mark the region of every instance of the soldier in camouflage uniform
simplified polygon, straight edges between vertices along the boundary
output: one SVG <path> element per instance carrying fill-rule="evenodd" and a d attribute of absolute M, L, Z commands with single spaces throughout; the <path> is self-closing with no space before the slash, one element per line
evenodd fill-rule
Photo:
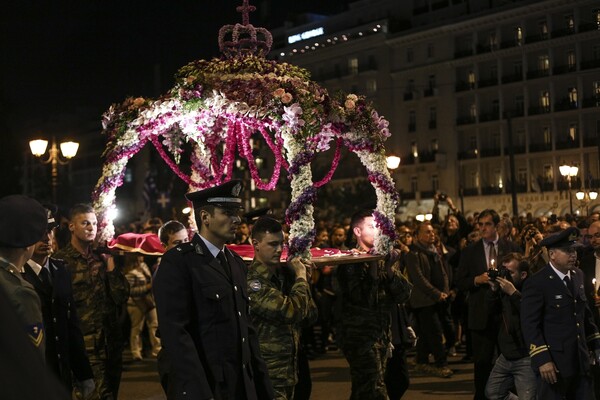
<path fill-rule="evenodd" d="M 298 257 L 288 261 L 289 268 L 281 267 L 280 258 L 284 242 L 282 227 L 279 222 L 269 217 L 260 217 L 252 229 L 252 244 L 254 248 L 254 258 L 247 277 L 250 302 L 250 318 L 257 331 L 261 354 L 267 366 L 269 375 L 277 400 L 293 400 L 294 387 L 298 381 L 298 363 L 297 356 L 301 324 L 303 321 L 314 322 L 317 316 L 316 305 L 312 299 L 309 285 L 307 281 L 307 267 Z"/>
<path fill-rule="evenodd" d="M 43 323 L 40 300 L 31 284 L 25 281 L 21 276 L 21 267 L 32 256 L 35 244 L 45 232 L 47 226 L 46 211 L 37 201 L 21 195 L 12 195 L 0 199 L 0 287 L 10 300 L 11 306 L 19 318 L 19 322 L 33 345 L 37 348 L 43 360 L 45 356 L 45 331 Z"/>
<path fill-rule="evenodd" d="M 350 366 L 352 385 L 351 400 L 384 400 L 388 399 L 384 380 L 386 361 L 391 355 L 393 347 L 391 343 L 391 311 L 395 305 L 403 303 L 409 299 L 411 286 L 399 270 L 399 252 L 393 250 L 386 259 L 367 263 L 340 265 L 336 271 L 341 299 L 341 316 L 338 332 L 341 348 Z M 376 231 L 371 210 L 356 213 L 352 218 L 351 227 L 357 240 L 357 246 L 360 251 L 367 252 L 373 248 L 374 235 Z"/>
<path fill-rule="evenodd" d="M 121 377 L 123 341 L 121 328 L 118 322 L 118 316 L 129 296 L 129 285 L 123 274 L 115 268 L 114 260 L 110 257 L 97 255 L 91 248 L 97 234 L 97 218 L 91 206 L 81 204 L 73 207 L 70 213 L 69 229 L 71 233 L 71 240 L 66 247 L 57 252 L 56 257 L 65 259 L 72 278 L 73 294 L 89 359 L 93 372 L 99 398 L 103 400 L 116 400 Z"/>

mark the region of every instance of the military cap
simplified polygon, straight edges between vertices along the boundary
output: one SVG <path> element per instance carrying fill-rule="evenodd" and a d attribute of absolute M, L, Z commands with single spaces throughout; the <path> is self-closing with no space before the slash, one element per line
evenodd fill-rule
<path fill-rule="evenodd" d="M 40 241 L 48 226 L 48 215 L 46 210 L 40 203 L 33 199 L 22 195 L 10 195 L 0 199 L 0 247 L 19 248 L 24 248 L 32 245 Z"/>
<path fill-rule="evenodd" d="M 58 211 L 58 207 L 56 205 L 48 203 L 44 203 L 43 206 L 46 210 L 47 214 L 47 224 L 48 229 L 51 229 L 56 227 L 59 225 L 57 220 L 56 219 L 56 215 Z"/>
<path fill-rule="evenodd" d="M 243 215 L 244 219 L 247 223 L 254 223 L 259 217 L 271 214 L 271 208 L 269 207 L 264 207 L 254 210 L 252 210 L 248 212 Z"/>
<path fill-rule="evenodd" d="M 540 246 L 544 246 L 548 249 L 557 248 L 563 248 L 578 247 L 582 244 L 579 242 L 580 234 L 578 229 L 574 227 L 570 227 L 562 231 L 547 237 L 540 242 Z"/>
<path fill-rule="evenodd" d="M 234 179 L 217 186 L 186 194 L 186 198 L 193 203 L 194 208 L 200 207 L 208 205 L 212 205 L 223 208 L 243 208 L 242 204 L 242 200 L 240 196 L 243 186 L 241 180 Z"/>

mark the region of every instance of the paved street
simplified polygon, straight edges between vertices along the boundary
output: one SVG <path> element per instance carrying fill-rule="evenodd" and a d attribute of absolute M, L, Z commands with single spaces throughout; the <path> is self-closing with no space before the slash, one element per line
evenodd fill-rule
<path fill-rule="evenodd" d="M 403 399 L 413 400 L 432 399 L 442 399 L 463 400 L 472 399 L 473 371 L 473 364 L 458 363 L 462 354 L 458 356 L 450 358 L 451 368 L 455 371 L 455 375 L 449 379 L 438 378 L 420 375 L 411 370 L 411 384 L 408 392 L 404 395 Z M 310 362 L 313 382 L 312 400 L 348 400 L 350 392 L 349 372 L 346 361 L 339 352 L 330 352 Z M 156 362 L 150 360 L 133 364 L 127 361 L 131 358 L 126 356 L 126 363 L 119 398 L 121 400 L 164 400 L 165 396 L 161 390 L 156 371 Z"/>

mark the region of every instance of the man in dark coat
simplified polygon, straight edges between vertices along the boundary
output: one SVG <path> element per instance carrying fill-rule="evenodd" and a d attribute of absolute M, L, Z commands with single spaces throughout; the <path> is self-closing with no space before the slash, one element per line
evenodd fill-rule
<path fill-rule="evenodd" d="M 40 241 L 35 244 L 33 255 L 23 267 L 23 278 L 33 286 L 41 301 L 42 315 L 47 337 L 45 353 L 47 366 L 53 370 L 68 390 L 72 390 L 72 372 L 78 383 L 79 388 L 85 399 L 95 388 L 92 371 L 86 353 L 83 336 L 80 328 L 72 292 L 71 276 L 63 261 L 51 257 L 54 239 L 54 230 L 57 225 L 51 210 L 47 210 L 48 216 L 48 229 Z"/>
<path fill-rule="evenodd" d="M 241 200 L 239 196 L 242 186 L 240 181 L 233 180 L 224 184 L 186 195 L 187 199 L 193 202 L 196 221 L 199 231 L 190 242 L 181 244 L 165 253 L 155 277 L 154 290 L 159 320 L 159 327 L 163 348 L 171 362 L 168 385 L 168 399 L 269 400 L 274 397 L 266 366 L 260 355 L 256 333 L 248 321 L 247 267 L 241 258 L 226 248 L 225 244 L 234 240 L 237 227 L 240 223 Z"/>
<path fill-rule="evenodd" d="M 532 367 L 537 376 L 537 394 L 540 399 L 551 399 L 588 400 L 594 398 L 592 380 L 590 374 L 590 363 L 598 363 L 600 359 L 600 336 L 587 302 L 581 270 L 575 268 L 578 233 L 577 228 L 570 228 L 546 238 L 539 244 L 548 248 L 549 264 L 525 282 L 521 307 L 521 319 L 523 335 L 528 348 Z"/>
<path fill-rule="evenodd" d="M 488 272 L 490 268 L 495 269 L 498 260 L 508 253 L 521 251 L 517 245 L 499 237 L 496 230 L 496 225 L 500 222 L 500 218 L 496 211 L 487 208 L 478 215 L 478 223 L 481 239 L 473 243 L 462 251 L 459 266 L 455 278 L 456 285 L 460 290 L 469 292 L 468 303 L 468 328 L 471 333 L 474 363 L 475 400 L 485 399 L 485 388 L 488 378 L 493 366 L 494 356 L 497 345 L 497 337 L 498 327 L 495 320 L 489 311 L 485 300 L 486 292 L 490 290 Z"/>

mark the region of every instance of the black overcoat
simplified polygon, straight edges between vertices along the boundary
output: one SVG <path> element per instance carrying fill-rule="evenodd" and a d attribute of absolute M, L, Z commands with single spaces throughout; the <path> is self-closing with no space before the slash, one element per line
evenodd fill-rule
<path fill-rule="evenodd" d="M 240 257 L 226 249 L 226 253 L 231 272 L 231 278 L 209 251 L 200 237 L 196 234 L 191 242 L 179 245 L 164 254 L 154 280 L 154 291 L 157 307 L 162 346 L 170 361 L 168 392 L 169 399 L 197 399 L 236 400 L 245 396 L 248 400 L 273 399 L 273 394 L 265 363 L 261 359 L 255 330 L 248 322 L 249 301 L 246 281 L 247 267 Z"/>

